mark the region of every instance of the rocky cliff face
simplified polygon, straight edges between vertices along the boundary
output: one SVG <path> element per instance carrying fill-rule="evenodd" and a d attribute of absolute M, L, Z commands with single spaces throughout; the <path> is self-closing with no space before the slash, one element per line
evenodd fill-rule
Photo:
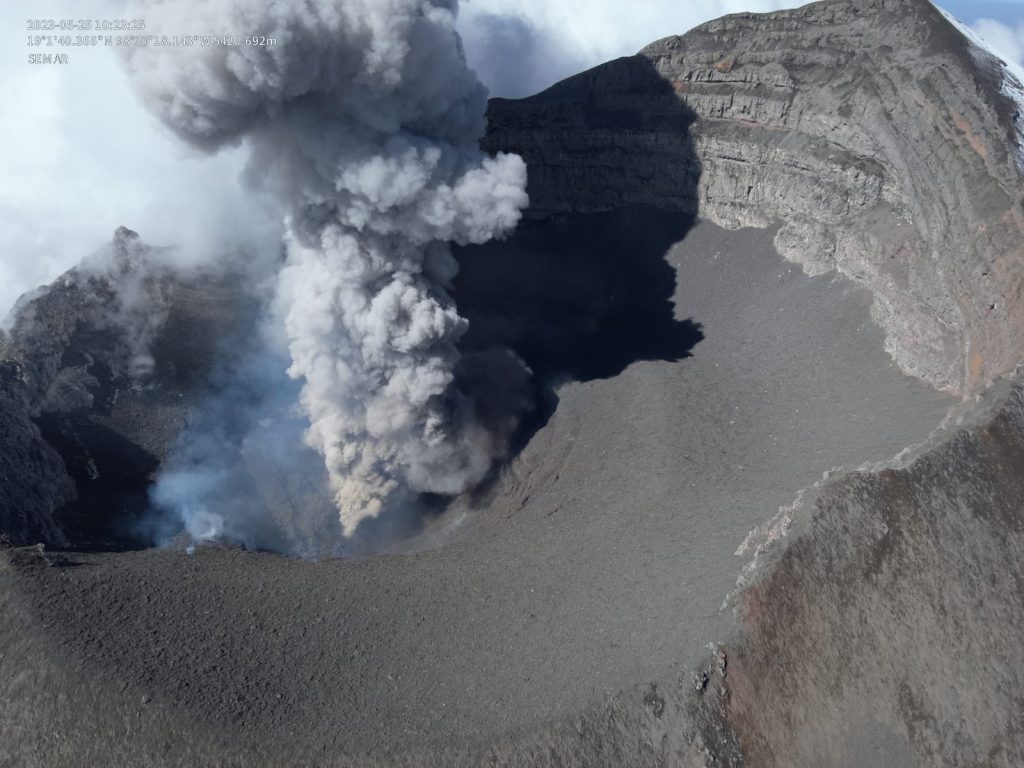
<path fill-rule="evenodd" d="M 972 392 L 1013 367 L 1024 354 L 1022 286 L 1024 282 L 1024 224 L 1017 139 L 1018 106 L 1001 92 L 1002 64 L 970 44 L 927 0 L 830 1 L 765 16 L 735 14 L 652 44 L 635 57 L 614 61 L 568 80 L 528 100 L 491 102 L 488 147 L 521 152 L 529 164 L 533 218 L 607 210 L 626 203 L 641 202 L 695 212 L 727 228 L 780 223 L 776 247 L 813 274 L 834 268 L 866 285 L 874 292 L 874 316 L 887 332 L 887 348 L 904 370 L 948 391 Z"/>
<path fill-rule="evenodd" d="M 213 367 L 219 345 L 241 319 L 242 295 L 208 277 L 183 277 L 162 266 L 158 251 L 143 244 L 136 233 L 121 227 L 110 244 L 47 287 L 23 298 L 13 310 L 9 331 L 0 333 L 0 418 L 5 422 L 0 439 L 0 527 L 10 544 L 74 544 L 103 547 L 131 539 L 128 530 L 117 535 L 111 522 L 123 516 L 127 519 L 145 507 L 148 484 L 184 424 L 191 401 L 182 397 L 200 387 Z"/>
<path fill-rule="evenodd" d="M 123 301 L 117 287 L 122 282 L 140 288 L 138 262 L 143 253 L 136 234 L 122 227 L 116 234 L 109 253 L 99 256 L 101 263 L 88 263 L 65 274 L 51 286 L 22 298 L 12 313 L 10 330 L 0 333 L 0 416 L 6 423 L 0 460 L 4 465 L 2 490 L 0 494 L 0 526 L 12 544 L 36 543 L 66 544 L 68 540 L 53 513 L 77 499 L 72 455 L 62 456 L 39 427 L 46 421 L 64 420 L 72 414 L 103 409 L 102 384 L 130 377 L 132 365 L 145 366 L 144 355 L 148 353 L 147 329 L 157 328 L 166 314 L 162 301 L 144 299 L 147 292 L 125 291 Z M 125 320 L 129 305 L 140 318 L 150 309 L 153 314 L 143 323 L 125 323 L 122 327 L 138 326 L 129 333 L 116 333 L 119 318 Z M 79 453 L 85 482 L 97 472 L 94 461 Z M 74 444 L 76 430 L 68 429 L 66 443 Z"/>
<path fill-rule="evenodd" d="M 809 494 L 793 516 L 794 540 L 742 596 L 739 607 L 748 632 L 730 653 L 729 674 L 712 686 L 701 706 L 718 709 L 711 722 L 728 722 L 740 748 L 730 763 L 752 766 L 848 765 L 1013 766 L 1024 764 L 1024 736 L 1020 727 L 1024 704 L 1024 572 L 1024 384 L 996 386 L 966 425 L 938 437 L 935 447 L 901 466 L 840 477 Z"/>
<path fill-rule="evenodd" d="M 53 512 L 75 497 L 75 487 L 59 455 L 42 437 L 38 427 L 31 419 L 31 389 L 26 383 L 23 367 L 5 360 L 0 366 L 0 535 L 6 544 L 22 544 L 44 542 L 63 544 L 67 540 L 53 518 Z"/>
<path fill-rule="evenodd" d="M 966 399 L 959 416 L 922 445 L 868 471 L 837 474 L 801 494 L 797 503 L 759 531 L 759 566 L 736 600 L 743 631 L 675 689 L 642 691 L 609 706 L 599 740 L 578 738 L 593 723 L 568 726 L 547 745 L 561 756 L 593 750 L 601 755 L 650 750 L 640 763 L 745 766 L 1016 766 L 1024 762 L 1020 714 L 1024 709 L 1021 582 L 1024 421 L 1018 365 L 1024 356 L 1024 184 L 1021 177 L 1020 108 L 1006 93 L 1004 65 L 970 43 L 936 8 L 923 0 L 831 1 L 769 15 L 735 14 L 648 46 L 639 55 L 607 63 L 526 100 L 491 102 L 488 147 L 523 153 L 530 165 L 531 216 L 535 223 L 643 203 L 702 216 L 728 228 L 779 226 L 774 245 L 811 275 L 835 270 L 871 289 L 873 318 L 886 332 L 886 348 L 904 371 Z M 652 701 L 657 717 L 638 715 Z"/>

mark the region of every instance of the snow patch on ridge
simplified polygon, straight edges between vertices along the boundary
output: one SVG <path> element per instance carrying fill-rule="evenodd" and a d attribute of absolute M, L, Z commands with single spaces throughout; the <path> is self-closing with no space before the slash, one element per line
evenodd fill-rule
<path fill-rule="evenodd" d="M 1002 93 L 1014 101 L 1017 106 L 1014 122 L 1017 133 L 1017 160 L 1018 170 L 1024 175 L 1024 67 L 1013 61 L 1005 58 L 992 48 L 991 44 L 968 26 L 940 7 L 935 6 L 939 12 L 967 38 L 973 47 L 975 56 L 980 52 L 996 59 L 1002 65 Z"/>
<path fill-rule="evenodd" d="M 1017 103 L 1017 111 L 1014 120 L 1017 133 L 1017 154 L 1018 168 L 1024 175 L 1024 69 L 1013 65 L 1017 71 L 1012 77 L 1009 73 L 1013 71 L 1009 65 L 1004 70 L 1003 91 Z"/>

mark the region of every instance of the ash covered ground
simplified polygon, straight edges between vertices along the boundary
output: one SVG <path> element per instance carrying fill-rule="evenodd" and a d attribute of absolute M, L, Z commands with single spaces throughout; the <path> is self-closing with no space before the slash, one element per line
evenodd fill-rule
<path fill-rule="evenodd" d="M 144 100 L 175 133 L 202 150 L 243 139 L 252 152 L 252 169 L 287 214 L 285 247 L 255 262 L 229 258 L 182 271 L 170 251 L 123 227 L 106 249 L 17 306 L 0 341 L 0 526 L 0 761 L 14 765 L 351 765 L 1018 766 L 1022 760 L 1024 417 L 1016 367 L 1023 358 L 1024 219 L 1015 74 L 926 2 L 832 0 L 777 14 L 729 16 L 573 77 L 530 99 L 489 103 L 461 59 L 445 4 L 420 17 L 412 1 L 395 4 L 428 66 L 409 68 L 408 49 L 277 19 L 322 56 L 255 54 L 248 67 L 141 52 L 128 58 Z"/>
<path fill-rule="evenodd" d="M 3 714 L 25 748 L 51 755 L 68 731 L 31 735 L 40 712 L 69 727 L 86 712 L 100 733 L 122 718 L 140 718 L 176 744 L 188 732 L 196 761 L 215 759 L 212 744 L 230 743 L 227 753 L 273 762 L 293 755 L 371 755 L 382 745 L 412 753 L 467 742 L 476 747 L 600 706 L 609 696 L 640 682 L 668 687 L 697 667 L 710 643 L 728 636 L 733 622 L 722 606 L 745 562 L 734 553 L 749 532 L 828 470 L 889 457 L 935 430 L 953 400 L 902 374 L 882 349 L 882 333 L 868 317 L 869 295 L 850 281 L 830 275 L 809 279 L 773 251 L 771 230 L 728 231 L 701 222 L 679 237 L 679 215 L 639 209 L 525 230 L 505 243 L 466 250 L 457 295 L 476 328 L 500 328 L 540 368 L 550 366 L 549 409 L 515 460 L 476 495 L 457 502 L 419 536 L 391 546 L 426 552 L 314 562 L 213 547 L 188 555 L 179 548 L 108 554 L 67 554 L 65 567 L 49 567 L 30 551 L 3 574 L 20 621 L 7 627 L 20 651 L 4 657 L 23 682 Z M 587 301 L 622 291 L 624 308 L 647 302 L 642 321 L 628 328 L 606 306 L 586 316 Z M 101 703 L 49 697 L 57 690 L 95 693 L 97 684 L 114 692 Z M 146 735 L 123 742 L 122 761 L 148 752 Z M 580 307 L 567 309 L 566 283 L 580 285 Z M 81 685 L 43 681 L 71 672 L 84 675 Z M 624 360 L 621 350 L 646 347 L 645 360 Z M 495 275 L 496 260 L 515 275 Z M 569 276 L 559 286 L 544 273 Z M 570 369 L 582 359 L 594 372 Z"/>

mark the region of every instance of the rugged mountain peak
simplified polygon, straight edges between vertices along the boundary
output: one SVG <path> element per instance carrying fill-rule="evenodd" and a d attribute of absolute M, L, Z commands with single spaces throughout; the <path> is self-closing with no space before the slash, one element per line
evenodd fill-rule
<path fill-rule="evenodd" d="M 8 319 L 8 329 L 0 338 L 0 527 L 13 543 L 68 543 L 108 546 L 114 520 L 124 513 L 132 515 L 145 506 L 148 485 L 161 460 L 167 455 L 232 331 L 247 317 L 252 300 L 242 287 L 225 274 L 177 271 L 164 256 L 167 250 L 146 244 L 136 232 L 123 226 L 116 230 L 110 242 L 49 285 L 21 297 Z"/>
<path fill-rule="evenodd" d="M 777 226 L 776 248 L 811 274 L 836 270 L 868 286 L 874 294 L 873 317 L 887 331 L 887 349 L 903 369 L 941 389 L 967 394 L 1012 369 L 1024 356 L 1024 252 L 1024 228 L 1018 139 L 1019 107 L 1007 93 L 1004 63 L 975 46 L 929 2 L 831 0 L 773 14 L 735 14 L 705 24 L 686 34 L 656 41 L 635 56 L 607 63 L 524 101 L 492 100 L 488 148 L 520 152 L 529 163 L 533 220 L 644 203 L 700 215 L 728 228 Z"/>
<path fill-rule="evenodd" d="M 138 233 L 122 225 L 115 230 L 112 242 L 112 250 L 115 256 L 115 264 L 121 271 L 140 268 L 148 250 L 142 242 Z"/>

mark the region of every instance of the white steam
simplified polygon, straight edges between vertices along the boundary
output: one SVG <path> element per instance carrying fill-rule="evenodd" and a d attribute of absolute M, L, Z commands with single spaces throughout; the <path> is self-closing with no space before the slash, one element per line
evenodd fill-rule
<path fill-rule="evenodd" d="M 767 12 L 804 5 L 807 0 L 648 0 L 629 4 L 616 0 L 470 0 L 460 16 L 459 29 L 466 43 L 469 59 L 496 96 L 519 97 L 531 95 L 571 75 L 615 58 L 634 54 L 647 45 L 665 36 L 682 34 L 697 25 L 733 12 Z"/>
<path fill-rule="evenodd" d="M 454 495 L 481 481 L 500 447 L 474 417 L 473 405 L 452 386 L 457 341 L 466 328 L 447 291 L 457 268 L 447 243 L 479 243 L 512 230 L 527 202 L 525 165 L 517 155 L 484 156 L 477 146 L 483 132 L 486 91 L 466 64 L 455 28 L 457 0 L 293 0 L 272 2 L 193 0 L 186 2 L 150 2 L 143 12 L 149 34 L 207 33 L 276 39 L 274 46 L 141 47 L 125 50 L 125 66 L 148 108 L 190 144 L 212 151 L 244 140 L 250 151 L 248 177 L 272 192 L 284 207 L 288 258 L 279 280 L 278 301 L 286 326 L 292 362 L 289 374 L 303 382 L 301 402 L 311 424 L 305 439 L 323 455 L 345 532 L 419 491 Z"/>

